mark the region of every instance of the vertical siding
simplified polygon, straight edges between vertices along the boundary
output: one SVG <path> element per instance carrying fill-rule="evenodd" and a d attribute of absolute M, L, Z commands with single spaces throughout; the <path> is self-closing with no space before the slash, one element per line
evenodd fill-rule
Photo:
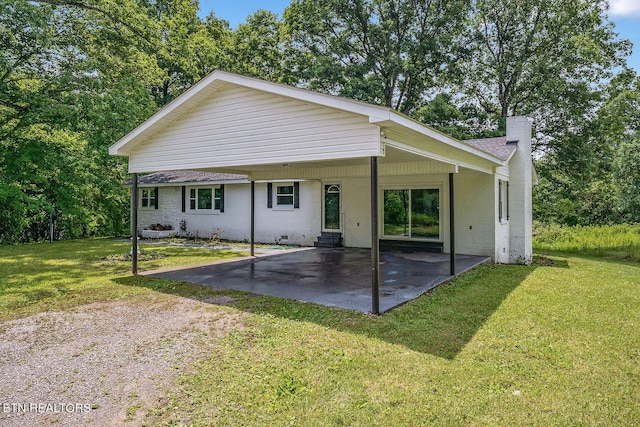
<path fill-rule="evenodd" d="M 152 171 L 172 169 L 193 169 L 281 163 L 370 156 L 380 154 L 379 128 L 369 123 L 367 118 L 353 114 L 315 105 L 301 101 L 240 87 L 232 87 L 218 93 L 191 110 L 186 114 L 133 150 L 130 155 L 129 166 L 132 172 Z"/>

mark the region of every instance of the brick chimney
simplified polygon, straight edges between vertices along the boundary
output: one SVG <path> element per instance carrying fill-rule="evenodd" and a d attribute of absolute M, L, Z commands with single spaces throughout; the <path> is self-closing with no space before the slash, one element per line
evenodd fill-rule
<path fill-rule="evenodd" d="M 509 263 L 531 263 L 532 257 L 532 192 L 533 172 L 531 140 L 531 123 L 527 117 L 516 116 L 507 118 L 507 142 L 517 141 L 517 149 L 509 163 L 510 174 L 509 197 L 509 208 L 510 212 L 509 229 L 510 234 Z"/>

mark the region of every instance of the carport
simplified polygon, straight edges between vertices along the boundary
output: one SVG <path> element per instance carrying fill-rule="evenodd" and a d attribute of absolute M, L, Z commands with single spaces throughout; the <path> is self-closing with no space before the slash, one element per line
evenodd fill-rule
<path fill-rule="evenodd" d="M 371 229 L 368 238 L 352 248 L 330 251 L 317 250 L 243 261 L 239 263 L 172 272 L 162 276 L 267 294 L 380 313 L 420 294 L 467 269 L 488 259 L 495 249 L 495 213 L 496 170 L 508 163 L 507 159 L 449 137 L 390 109 L 215 70 L 112 146 L 109 154 L 128 157 L 133 186 L 132 197 L 133 273 L 137 274 L 136 260 L 138 192 L 136 174 L 164 170 L 201 170 L 248 175 L 251 184 L 250 223 L 251 255 L 254 255 L 256 182 L 344 179 L 368 179 L 368 201 L 358 202 L 366 216 L 357 224 L 358 230 Z M 384 232 L 384 213 L 379 202 L 388 184 L 410 178 L 418 185 L 436 185 L 441 196 L 439 233 L 437 239 L 439 254 L 417 254 L 383 253 L 380 260 L 380 234 Z M 455 213 L 454 200 L 465 203 L 464 210 L 482 218 L 488 232 L 478 238 L 462 240 L 482 249 L 483 257 L 464 257 L 456 254 Z M 490 201 L 488 209 L 476 210 L 474 199 Z M 457 187 L 455 176 L 465 171 L 465 187 Z M 465 196 L 456 199 L 453 189 L 466 188 Z M 410 231 L 402 243 L 413 243 Z M 352 294 L 343 304 L 337 301 Z M 380 178 L 388 179 L 382 186 Z M 295 286 L 307 282 L 307 287 Z"/>
<path fill-rule="evenodd" d="M 283 254 L 263 256 L 191 268 L 143 273 L 148 276 L 182 281 L 216 287 L 278 297 L 364 312 L 371 312 L 371 290 L 366 279 L 371 269 L 370 250 L 347 248 L 324 249 L 315 248 L 291 251 Z M 380 252 L 379 312 L 382 313 L 407 302 L 451 279 L 449 255 L 426 253 Z M 481 264 L 490 261 L 490 257 L 456 255 L 456 276 Z"/>

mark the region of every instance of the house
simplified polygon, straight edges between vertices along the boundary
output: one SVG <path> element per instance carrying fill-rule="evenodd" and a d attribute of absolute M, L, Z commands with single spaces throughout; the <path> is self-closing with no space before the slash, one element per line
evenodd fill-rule
<path fill-rule="evenodd" d="M 136 218 L 139 212 L 144 222 L 167 222 L 178 228 L 180 219 L 185 219 L 187 228 L 203 233 L 223 229 L 222 236 L 231 239 L 312 245 L 322 231 L 346 247 L 371 248 L 373 277 L 375 283 L 377 249 L 428 250 L 450 253 L 453 266 L 455 253 L 490 256 L 497 263 L 530 262 L 532 254 L 532 222 L 531 189 L 535 177 L 531 157 L 531 124 L 526 117 L 508 117 L 506 137 L 461 142 L 391 109 L 220 71 L 214 71 L 110 147 L 110 154 L 129 158 L 129 170 L 137 182 L 137 175 L 165 171 L 193 171 L 225 174 L 212 178 L 146 183 L 143 178 L 134 194 Z"/>

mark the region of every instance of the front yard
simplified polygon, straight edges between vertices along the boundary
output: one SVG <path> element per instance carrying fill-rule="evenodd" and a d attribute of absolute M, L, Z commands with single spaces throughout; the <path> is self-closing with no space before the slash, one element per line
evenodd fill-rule
<path fill-rule="evenodd" d="M 146 317 L 154 328 L 164 328 L 162 319 L 176 319 L 194 310 L 210 318 L 208 324 L 179 324 L 146 338 L 161 340 L 123 353 L 168 359 L 175 376 L 159 384 L 159 392 L 148 393 L 149 385 L 128 391 L 127 399 L 114 400 L 121 417 L 113 424 L 136 425 L 465 425 L 637 425 L 640 421 L 640 270 L 640 263 L 552 253 L 531 266 L 484 266 L 408 304 L 379 317 L 279 299 L 201 287 L 180 282 L 128 276 L 129 263 L 116 261 L 112 255 L 127 253 L 127 244 L 104 239 L 74 242 L 0 247 L 0 333 L 2 340 L 15 323 L 66 317 L 41 333 L 60 334 L 75 320 L 112 312 L 128 317 L 147 309 L 149 314 L 119 321 L 110 336 L 128 346 Z M 241 254 L 199 249 L 152 246 L 150 260 L 141 262 L 141 270 L 193 264 Z M 60 380 L 72 390 L 88 390 L 107 373 L 71 366 L 83 356 L 64 359 L 70 366 Z M 91 414 L 68 414 L 69 425 L 99 425 L 110 401 L 103 398 Z M 104 357 L 107 329 L 81 348 L 88 359 Z M 40 358 L 64 349 L 62 340 L 38 349 Z M 36 372 L 25 370 L 14 381 L 37 382 Z M 27 398 L 8 394 L 0 388 L 0 403 Z M 33 423 L 51 423 L 47 415 L 37 414 L 28 419 Z M 174 357 L 166 351 L 176 347 L 190 353 Z M 57 397 L 43 386 L 41 401 Z M 94 310 L 95 305 L 108 304 L 108 309 Z M 4 374 L 16 366 L 1 365 Z M 92 396 L 74 396 L 83 403 Z M 158 366 L 156 376 L 168 367 Z M 222 320 L 224 327 L 211 327 Z M 155 308 L 160 302 L 164 315 Z M 131 332 L 121 329 L 131 324 Z"/>

